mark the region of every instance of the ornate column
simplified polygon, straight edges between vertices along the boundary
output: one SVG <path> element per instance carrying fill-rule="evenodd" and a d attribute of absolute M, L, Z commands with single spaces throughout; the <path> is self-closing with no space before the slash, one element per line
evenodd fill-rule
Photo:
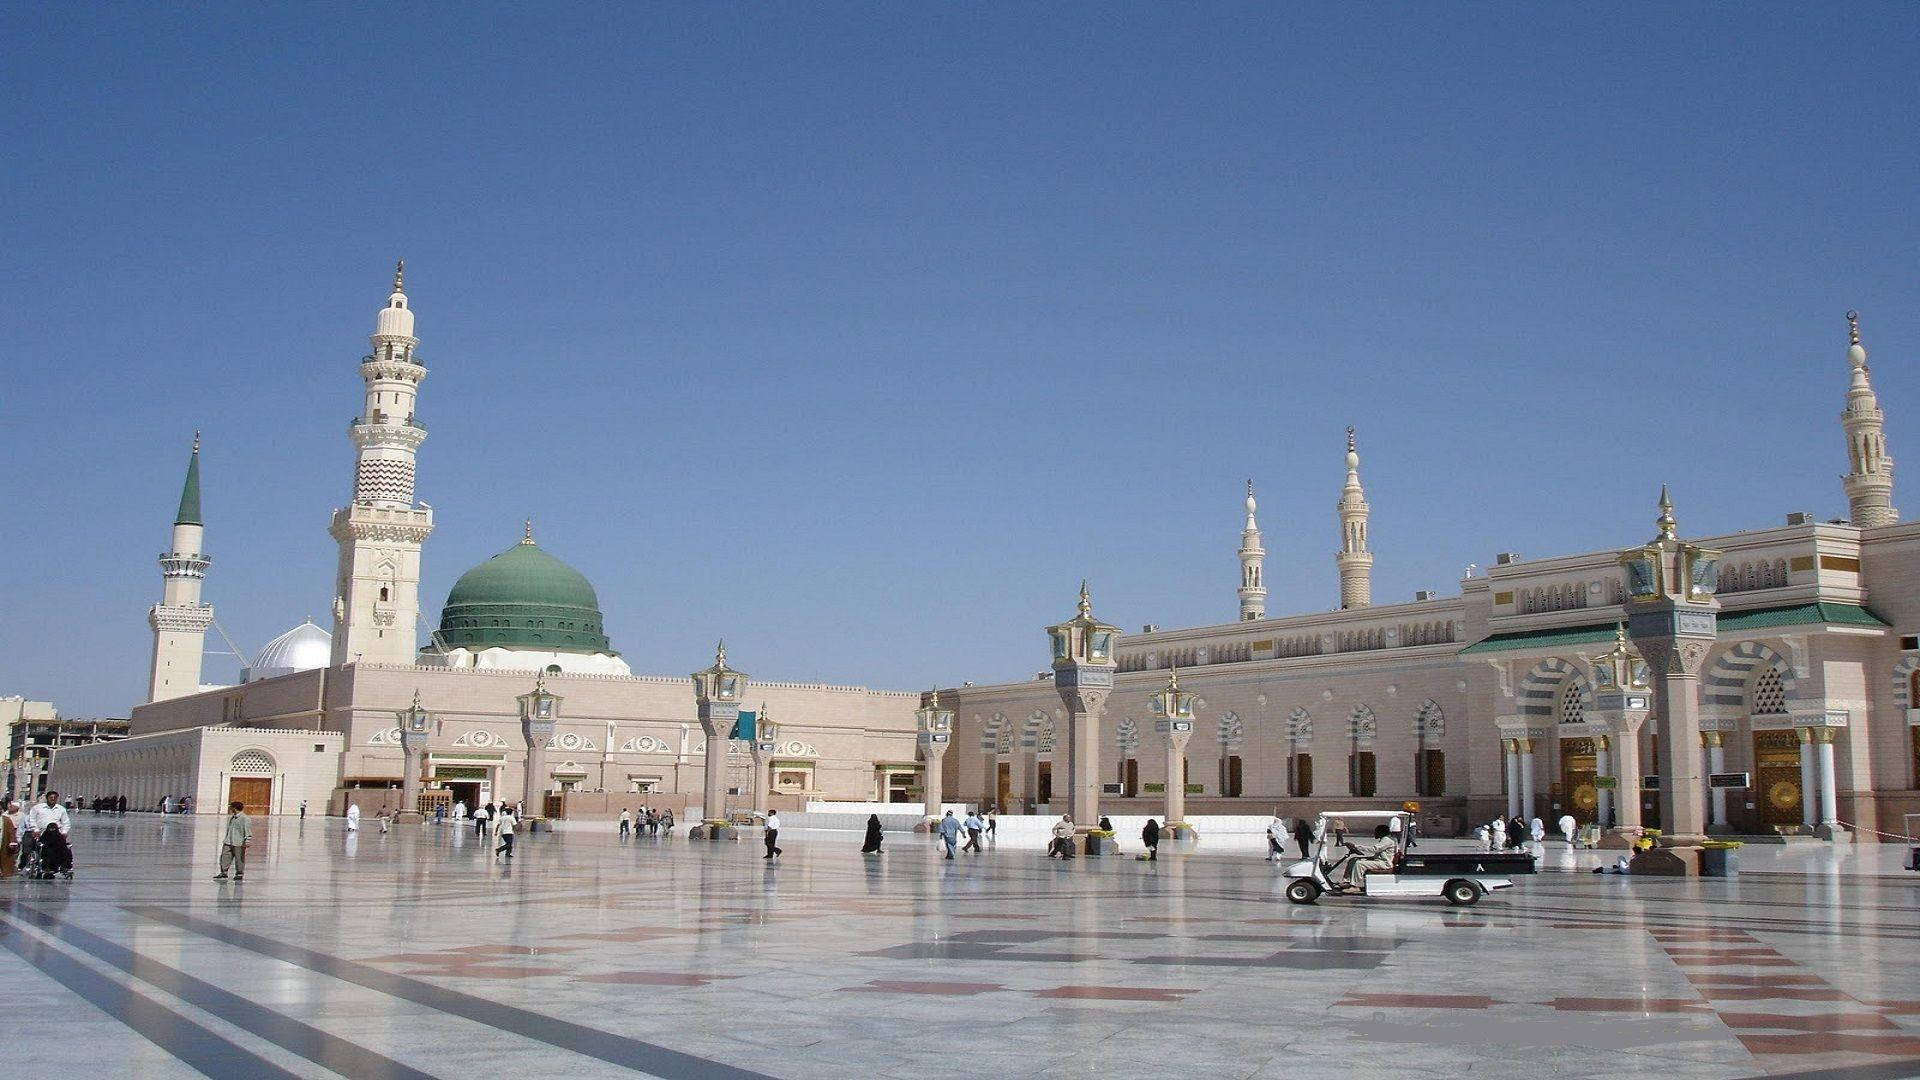
<path fill-rule="evenodd" d="M 923 765 L 923 821 L 917 831 L 930 831 L 937 823 L 942 814 L 943 786 L 942 766 L 945 753 L 951 744 L 953 710 L 941 707 L 937 687 L 923 701 L 922 707 L 916 711 L 918 748 Z"/>
<path fill-rule="evenodd" d="M 1196 832 L 1184 821 L 1185 769 L 1185 750 L 1192 735 L 1196 696 L 1180 690 L 1176 669 L 1171 672 L 1166 688 L 1150 699 L 1150 706 L 1156 718 L 1155 730 L 1166 737 L 1165 820 L 1163 824 L 1163 836 L 1176 841 L 1189 841 L 1197 838 Z"/>
<path fill-rule="evenodd" d="M 1521 818 L 1529 820 L 1536 814 L 1536 799 L 1533 742 L 1532 737 L 1524 737 L 1516 740 L 1520 784 Z"/>
<path fill-rule="evenodd" d="M 1801 778 L 1801 798 L 1803 810 L 1803 825 L 1811 835 L 1818 825 L 1818 784 L 1812 728 L 1800 725 L 1796 730 L 1799 743 L 1799 758 Z"/>
<path fill-rule="evenodd" d="M 1724 736 L 1720 730 L 1703 731 L 1701 735 L 1706 761 L 1706 768 L 1710 783 L 1712 774 L 1724 772 Z M 1725 789 L 1710 788 L 1708 811 L 1708 825 L 1710 830 L 1724 831 L 1728 827 Z"/>
<path fill-rule="evenodd" d="M 1596 825 L 1604 830 L 1613 824 L 1614 791 L 1610 788 L 1602 787 L 1597 790 Z M 1594 737 L 1596 756 L 1596 777 L 1613 778 L 1610 751 L 1611 736 L 1603 734 Z"/>
<path fill-rule="evenodd" d="M 1699 874 L 1699 845 L 1704 841 L 1706 784 L 1701 769 L 1699 675 L 1707 655 L 1717 639 L 1718 602 L 1713 595 L 1720 553 L 1678 541 L 1671 500 L 1663 487 L 1660 503 L 1659 535 L 1647 545 L 1619 556 L 1628 578 L 1627 631 L 1650 668 L 1658 744 L 1662 830 L 1657 849 L 1635 858 L 1634 873 L 1692 876 Z"/>
<path fill-rule="evenodd" d="M 1509 820 L 1519 815 L 1520 805 L 1520 789 L 1518 771 L 1518 759 L 1517 740 L 1510 738 L 1501 739 L 1503 755 L 1503 777 L 1506 800 L 1506 810 L 1505 817 Z"/>
<path fill-rule="evenodd" d="M 532 691 L 517 698 L 520 705 L 522 728 L 526 746 L 526 767 L 520 818 L 530 823 L 530 831 L 538 827 L 532 824 L 544 817 L 544 797 L 549 776 L 546 763 L 546 747 L 554 732 L 561 698 L 545 690 L 543 673 L 536 678 L 536 685 Z"/>
<path fill-rule="evenodd" d="M 735 831 L 727 818 L 725 776 L 728 746 L 740 712 L 740 706 L 747 679 L 746 675 L 727 666 L 723 640 L 717 647 L 715 663 L 708 668 L 692 674 L 698 719 L 706 736 L 703 796 L 703 822 L 689 831 L 689 839 L 715 841 L 735 839 Z"/>
<path fill-rule="evenodd" d="M 1102 775 L 1099 769 L 1099 717 L 1113 686 L 1115 666 L 1114 649 L 1120 634 L 1118 628 L 1100 622 L 1092 616 L 1086 581 L 1082 582 L 1076 617 L 1048 629 L 1052 650 L 1055 688 L 1068 712 L 1068 803 L 1077 833 L 1083 834 L 1098 822 Z"/>
<path fill-rule="evenodd" d="M 1837 791 L 1834 754 L 1834 739 L 1837 728 L 1829 725 L 1813 729 L 1814 745 L 1816 747 L 1819 785 L 1818 820 L 1815 833 L 1825 839 L 1832 839 L 1841 831 L 1837 816 Z"/>
<path fill-rule="evenodd" d="M 430 714 L 422 708 L 420 694 L 416 689 L 410 708 L 397 711 L 403 756 L 402 796 L 397 820 L 401 822 L 417 822 L 424 819 L 418 808 L 423 756 L 427 741 Z"/>

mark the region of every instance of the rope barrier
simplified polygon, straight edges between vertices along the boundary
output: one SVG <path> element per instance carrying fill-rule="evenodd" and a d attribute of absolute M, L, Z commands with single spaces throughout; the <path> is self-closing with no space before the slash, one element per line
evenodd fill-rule
<path fill-rule="evenodd" d="M 1872 835 L 1894 839 L 1912 845 L 1920 845 L 1920 839 L 1902 834 L 1894 834 L 1872 829 L 1865 828 L 1856 824 L 1842 821 L 1836 821 L 1837 824 L 1857 833 L 1867 833 Z"/>

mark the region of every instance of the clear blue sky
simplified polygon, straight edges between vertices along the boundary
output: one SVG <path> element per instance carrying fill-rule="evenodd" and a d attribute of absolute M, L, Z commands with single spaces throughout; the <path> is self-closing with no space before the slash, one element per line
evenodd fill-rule
<path fill-rule="evenodd" d="M 1079 578 L 1093 578 L 1097 613 L 1128 628 L 1231 620 L 1243 480 L 1259 483 L 1274 614 L 1332 607 L 1343 427 L 1358 425 L 1373 519 L 1376 601 L 1455 589 L 1465 563 L 1617 547 L 1650 535 L 1657 485 L 1669 481 L 1693 535 L 1769 526 L 1794 509 L 1842 516 L 1845 309 L 1859 307 L 1896 459 L 1920 466 L 1918 6 L 1645 5 L 1596 14 L 1520 6 L 934 5 L 225 6 L 192 15 L 125 5 L 13 5 L 0 12 L 0 336 L 6 355 L 0 492 L 10 553 L 0 627 L 0 692 L 54 699 L 69 714 L 123 714 L 143 694 L 157 570 L 193 429 L 204 429 L 209 601 L 247 649 L 308 616 L 326 622 L 335 554 L 326 519 L 348 494 L 359 360 L 396 257 L 405 257 L 427 363 L 419 493 L 439 514 L 424 557 L 428 625 L 457 574 L 514 541 L 531 513 L 543 544 L 597 584 L 614 644 L 641 673 L 683 673 L 706 664 L 718 635 L 753 676 L 904 688 L 1025 677 L 1046 663 L 1041 626 L 1070 614 Z M 1895 501 L 1920 514 L 1920 472 L 1908 467 Z"/>

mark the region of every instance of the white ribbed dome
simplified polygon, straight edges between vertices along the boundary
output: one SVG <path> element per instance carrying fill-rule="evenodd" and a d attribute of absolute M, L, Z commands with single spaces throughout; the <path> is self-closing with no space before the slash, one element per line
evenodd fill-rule
<path fill-rule="evenodd" d="M 254 664 L 243 673 L 243 681 L 251 682 L 307 670 L 327 667 L 331 660 L 331 634 L 309 620 L 268 642 L 256 656 Z"/>

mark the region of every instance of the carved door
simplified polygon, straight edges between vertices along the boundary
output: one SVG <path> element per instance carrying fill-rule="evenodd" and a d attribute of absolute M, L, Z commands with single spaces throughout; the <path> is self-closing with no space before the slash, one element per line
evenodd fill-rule
<path fill-rule="evenodd" d="M 1594 740 L 1590 738 L 1567 738 L 1560 740 L 1561 779 L 1560 790 L 1565 794 L 1564 811 L 1572 814 L 1581 824 L 1593 822 L 1598 808 L 1597 759 Z"/>
<path fill-rule="evenodd" d="M 1797 826 L 1803 823 L 1799 741 L 1796 731 L 1760 731 L 1754 733 L 1754 792 L 1757 812 L 1762 826 L 1784 825 Z"/>

